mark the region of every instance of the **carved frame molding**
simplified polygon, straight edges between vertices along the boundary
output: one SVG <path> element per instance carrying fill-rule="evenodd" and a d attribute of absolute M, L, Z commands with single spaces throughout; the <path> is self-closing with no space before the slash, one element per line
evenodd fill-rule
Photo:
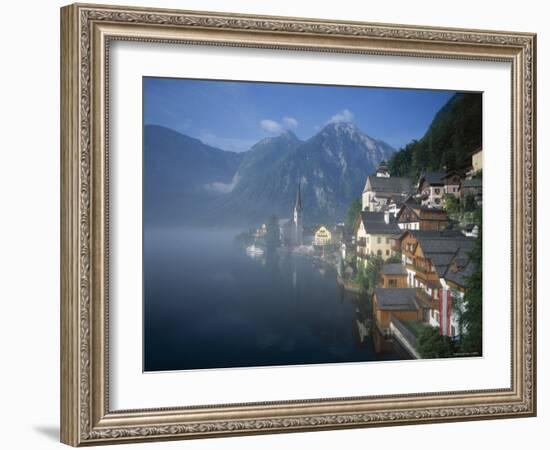
<path fill-rule="evenodd" d="M 536 415 L 536 354 L 535 323 L 536 249 L 535 96 L 536 38 L 535 34 L 346 22 L 306 19 L 75 4 L 61 9 L 61 166 L 62 174 L 61 323 L 61 441 L 74 446 L 135 441 L 298 431 L 510 417 Z M 512 386 L 508 389 L 295 401 L 131 411 L 110 411 L 108 391 L 108 210 L 108 70 L 109 44 L 113 39 L 294 50 L 413 56 L 421 58 L 448 58 L 507 61 L 512 65 L 512 236 Z"/>

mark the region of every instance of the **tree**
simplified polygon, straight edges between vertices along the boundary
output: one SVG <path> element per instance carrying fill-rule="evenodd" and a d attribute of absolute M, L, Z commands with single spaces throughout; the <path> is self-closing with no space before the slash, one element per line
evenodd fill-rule
<path fill-rule="evenodd" d="M 446 213 L 453 214 L 459 212 L 460 205 L 459 201 L 454 195 L 450 194 L 445 194 L 444 201 L 444 209 L 448 212 Z"/>
<path fill-rule="evenodd" d="M 439 328 L 429 326 L 425 326 L 420 332 L 417 339 L 417 350 L 423 358 L 441 358 L 452 357 L 455 352 L 454 344 L 451 338 L 440 335 Z"/>
<path fill-rule="evenodd" d="M 365 274 L 365 270 L 361 269 L 359 269 L 355 275 L 354 280 L 354 281 L 359 287 L 361 293 L 369 292 L 368 291 L 369 287 L 367 279 Z"/>
<path fill-rule="evenodd" d="M 477 202 L 476 204 L 475 196 L 472 194 L 467 194 L 464 200 L 464 211 L 467 212 L 475 211 L 477 207 Z"/>
<path fill-rule="evenodd" d="M 271 248 L 278 247 L 280 244 L 280 238 L 279 223 L 277 215 L 271 215 L 268 220 L 266 226 L 266 230 L 265 241 L 267 246 Z"/>
<path fill-rule="evenodd" d="M 463 332 L 461 340 L 461 348 L 463 352 L 482 354 L 482 230 L 481 209 L 476 209 L 474 216 L 474 222 L 479 228 L 479 233 L 476 239 L 474 247 L 470 255 L 471 259 L 471 264 L 474 264 L 474 271 L 466 280 L 465 292 L 463 301 L 464 309 L 460 317 L 460 325 Z"/>
<path fill-rule="evenodd" d="M 396 252 L 395 254 L 388 258 L 385 262 L 386 264 L 391 263 L 401 263 L 402 261 L 402 256 L 401 252 Z"/>
<path fill-rule="evenodd" d="M 414 140 L 392 155 L 388 162 L 391 175 L 406 177 L 416 180 L 420 172 L 424 170 L 439 170 L 445 166 L 448 171 L 455 170 L 462 171 L 467 169 L 471 162 L 469 151 L 482 145 L 482 100 L 481 95 L 474 93 L 459 93 L 452 97 L 437 113 L 425 135 L 418 141 Z"/>
<path fill-rule="evenodd" d="M 356 198 L 351 204 L 347 212 L 346 216 L 346 220 L 345 222 L 347 230 L 350 234 L 354 232 L 354 228 L 359 218 L 362 208 L 362 203 L 361 198 Z"/>
<path fill-rule="evenodd" d="M 365 270 L 365 275 L 369 290 L 370 294 L 375 289 L 379 281 L 381 270 L 384 263 L 383 257 L 376 255 L 369 256 Z"/>

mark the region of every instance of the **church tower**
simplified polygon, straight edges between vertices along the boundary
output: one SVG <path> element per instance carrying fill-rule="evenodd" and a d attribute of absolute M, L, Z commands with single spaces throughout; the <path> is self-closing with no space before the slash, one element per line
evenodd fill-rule
<path fill-rule="evenodd" d="M 385 160 L 382 160 L 380 163 L 378 168 L 376 174 L 377 177 L 388 178 L 390 177 L 390 175 L 388 167 Z"/>
<path fill-rule="evenodd" d="M 294 209 L 293 224 L 293 245 L 302 245 L 303 241 L 303 234 L 302 211 L 303 211 L 301 199 L 301 186 L 299 182 L 296 198 L 296 201 Z"/>

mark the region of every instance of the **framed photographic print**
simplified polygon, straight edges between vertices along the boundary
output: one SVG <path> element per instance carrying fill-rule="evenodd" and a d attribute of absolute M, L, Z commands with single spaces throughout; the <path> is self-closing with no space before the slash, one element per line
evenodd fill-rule
<path fill-rule="evenodd" d="M 536 36 L 528 33 L 455 29 L 76 4 L 61 9 L 62 170 L 61 441 L 72 446 L 128 442 L 528 416 L 536 414 L 535 287 L 535 136 Z"/>

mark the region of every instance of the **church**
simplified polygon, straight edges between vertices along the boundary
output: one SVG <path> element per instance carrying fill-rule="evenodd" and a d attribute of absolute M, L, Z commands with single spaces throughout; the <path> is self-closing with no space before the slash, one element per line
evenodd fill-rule
<path fill-rule="evenodd" d="M 296 195 L 296 199 L 292 219 L 281 219 L 279 225 L 280 230 L 281 242 L 285 245 L 293 247 L 303 245 L 303 219 L 302 214 L 303 210 L 301 196 L 301 184 L 299 183 Z"/>

